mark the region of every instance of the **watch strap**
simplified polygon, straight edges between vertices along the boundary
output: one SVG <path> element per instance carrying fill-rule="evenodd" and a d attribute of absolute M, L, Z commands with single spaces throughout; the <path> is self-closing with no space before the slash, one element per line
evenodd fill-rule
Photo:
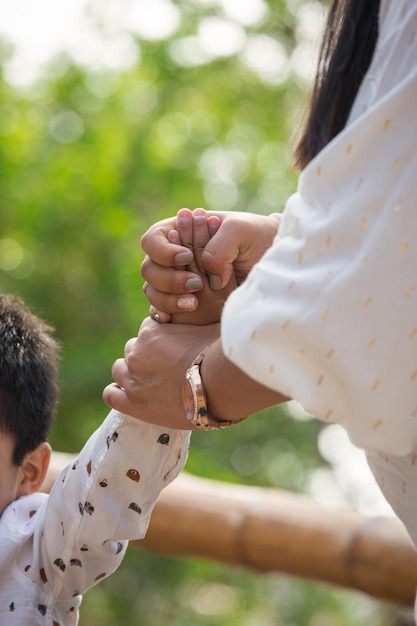
<path fill-rule="evenodd" d="M 187 371 L 186 376 L 191 386 L 194 384 L 189 380 L 193 375 L 193 368 L 198 368 L 199 382 L 199 389 L 195 390 L 192 386 L 194 397 L 194 416 L 188 418 L 193 424 L 197 428 L 201 430 L 222 430 L 243 421 L 244 418 L 234 421 L 230 420 L 220 420 L 210 415 L 207 406 L 207 397 L 203 380 L 201 373 L 201 365 L 211 344 L 209 344 L 205 349 L 198 354 Z"/>

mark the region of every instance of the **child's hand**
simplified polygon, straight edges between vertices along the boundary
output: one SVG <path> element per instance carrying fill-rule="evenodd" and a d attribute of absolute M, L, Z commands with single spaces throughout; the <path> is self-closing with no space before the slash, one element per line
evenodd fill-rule
<path fill-rule="evenodd" d="M 169 322 L 172 315 L 185 310 L 192 311 L 197 309 L 203 283 L 201 274 L 210 276 L 209 284 L 215 292 L 223 287 L 230 290 L 232 285 L 239 285 L 246 280 L 248 273 L 272 244 L 279 228 L 280 218 L 279 213 L 266 216 L 248 213 L 226 212 L 206 212 L 198 208 L 192 214 L 188 209 L 179 211 L 179 218 L 168 218 L 156 223 L 142 236 L 141 245 L 147 255 L 141 265 L 141 274 L 145 281 L 143 289 L 152 306 L 151 315 L 158 313 L 161 322 Z M 198 266 L 204 270 L 197 273 L 190 271 L 193 254 L 190 247 L 194 245 L 189 233 L 197 232 L 200 227 L 198 220 L 191 221 L 190 214 L 198 216 L 200 212 L 206 216 L 206 245 L 195 247 Z M 181 244 L 177 230 L 177 222 L 182 234 L 182 219 L 189 224 L 184 226 L 186 246 Z"/>
<path fill-rule="evenodd" d="M 177 213 L 176 229 L 169 232 L 168 237 L 170 242 L 187 246 L 193 253 L 192 261 L 186 266 L 181 267 L 200 276 L 202 287 L 198 292 L 198 300 L 192 293 L 184 297 L 184 312 L 174 314 L 171 318 L 166 314 L 159 312 L 159 321 L 163 322 L 168 321 L 199 325 L 211 324 L 219 321 L 224 303 L 228 295 L 237 286 L 233 278 L 224 289 L 215 291 L 210 287 L 207 274 L 205 273 L 201 263 L 201 255 L 207 243 L 220 226 L 220 220 L 214 216 L 209 217 L 204 209 L 197 209 L 193 212 L 187 209 L 182 209 Z M 151 315 L 156 313 L 156 309 L 151 306 Z"/>

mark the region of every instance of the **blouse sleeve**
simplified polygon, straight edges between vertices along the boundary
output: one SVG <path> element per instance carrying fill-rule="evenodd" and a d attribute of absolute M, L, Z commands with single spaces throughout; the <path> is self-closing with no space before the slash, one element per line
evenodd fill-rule
<path fill-rule="evenodd" d="M 415 107 L 417 88 L 417 4 L 408 2 L 383 2 L 384 19 L 374 60 L 358 95 L 347 127 L 309 164 L 300 177 L 298 190 L 288 201 L 277 237 L 272 247 L 254 268 L 246 281 L 227 301 L 222 318 L 222 340 L 225 354 L 252 378 L 297 400 L 310 412 L 325 421 L 334 421 L 344 425 L 357 445 L 398 455 L 406 454 L 417 445 L 417 119 Z"/>

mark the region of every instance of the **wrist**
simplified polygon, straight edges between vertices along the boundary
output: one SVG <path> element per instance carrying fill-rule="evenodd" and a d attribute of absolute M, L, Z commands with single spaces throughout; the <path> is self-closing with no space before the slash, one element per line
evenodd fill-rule
<path fill-rule="evenodd" d="M 289 399 L 276 390 L 267 387 L 251 378 L 240 368 L 224 355 L 221 338 L 212 344 L 200 368 L 205 387 L 208 409 L 218 419 L 223 420 L 228 419 L 233 423 L 237 423 L 245 419 L 248 415 L 252 415 L 262 410 L 284 402 Z"/>
<path fill-rule="evenodd" d="M 268 217 L 272 220 L 273 220 L 273 225 L 275 229 L 276 227 L 276 232 L 278 232 L 280 225 L 282 217 L 282 214 L 277 212 L 274 212 L 268 215 Z"/>
<path fill-rule="evenodd" d="M 217 430 L 227 428 L 240 421 L 241 419 L 234 421 L 227 419 L 222 419 L 213 414 L 209 406 L 204 382 L 202 372 L 203 363 L 211 347 L 210 343 L 193 361 L 191 365 L 186 372 L 185 378 L 183 382 L 182 394 L 184 407 L 188 421 L 196 428 L 202 430 Z"/>

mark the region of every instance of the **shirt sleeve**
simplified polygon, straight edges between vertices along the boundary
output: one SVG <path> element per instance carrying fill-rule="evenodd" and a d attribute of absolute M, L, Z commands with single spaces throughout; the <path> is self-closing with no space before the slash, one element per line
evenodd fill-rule
<path fill-rule="evenodd" d="M 255 267 L 244 284 L 228 298 L 222 317 L 222 341 L 225 354 L 252 378 L 297 400 L 310 412 L 325 421 L 334 421 L 344 425 L 357 445 L 398 455 L 409 453 L 417 444 L 417 118 L 415 110 L 417 87 L 417 5 L 407 2 L 408 11 L 403 11 L 404 3 L 384 2 L 384 21 L 373 63 L 356 101 L 347 127 L 309 164 L 300 177 L 298 190 L 288 201 L 277 237 L 272 247 Z"/>
<path fill-rule="evenodd" d="M 124 556 L 128 540 L 141 539 L 146 533 L 151 514 L 161 492 L 178 474 L 184 465 L 188 450 L 190 433 L 149 424 L 111 410 L 108 417 L 86 444 L 77 459 L 65 469 L 56 482 L 49 496 L 47 506 L 37 514 L 44 515 L 43 524 L 38 520 L 34 547 L 39 553 L 35 559 L 41 566 L 41 584 L 49 588 L 49 593 L 57 598 L 70 598 L 82 593 L 115 570 Z"/>

